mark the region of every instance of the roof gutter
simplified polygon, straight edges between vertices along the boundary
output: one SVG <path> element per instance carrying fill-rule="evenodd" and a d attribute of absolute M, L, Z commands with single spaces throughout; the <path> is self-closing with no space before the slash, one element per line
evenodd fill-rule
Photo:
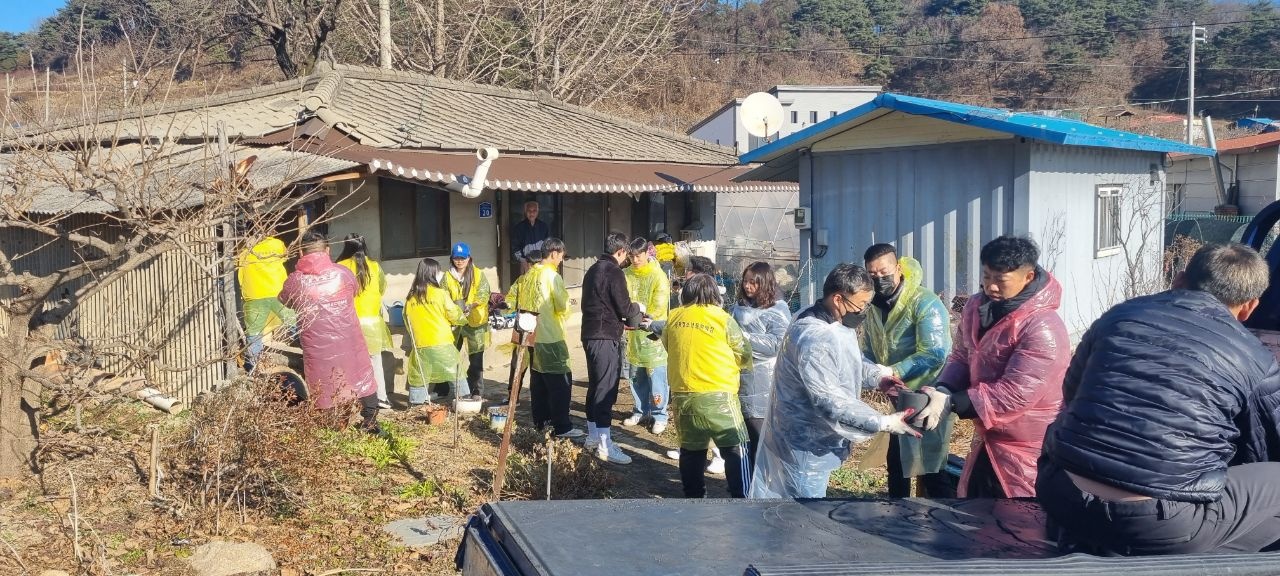
<path fill-rule="evenodd" d="M 1202 123 L 1204 127 L 1208 147 L 1214 150 L 1214 154 L 1210 157 L 1214 179 L 1214 183 L 1218 201 L 1220 205 L 1226 205 L 1231 204 L 1231 199 L 1228 198 L 1227 191 L 1223 179 L 1222 168 L 1219 154 L 1217 151 L 1216 140 L 1209 115 L 1202 115 Z"/>

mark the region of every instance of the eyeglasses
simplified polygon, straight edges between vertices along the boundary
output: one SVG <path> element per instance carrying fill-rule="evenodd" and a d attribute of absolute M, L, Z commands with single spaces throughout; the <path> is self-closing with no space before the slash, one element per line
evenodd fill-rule
<path fill-rule="evenodd" d="M 846 297 L 842 296 L 842 300 L 844 301 L 846 306 L 852 310 L 856 314 L 861 315 L 866 309 L 865 305 L 861 307 L 855 308 L 851 300 Z"/>

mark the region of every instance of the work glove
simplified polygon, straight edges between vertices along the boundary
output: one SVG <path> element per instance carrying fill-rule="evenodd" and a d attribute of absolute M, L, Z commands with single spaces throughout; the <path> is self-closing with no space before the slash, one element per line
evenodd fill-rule
<path fill-rule="evenodd" d="M 639 308 L 640 313 L 643 314 L 647 312 L 647 310 L 645 304 L 640 302 L 635 302 L 636 304 Z"/>
<path fill-rule="evenodd" d="M 897 435 L 909 435 L 918 439 L 922 435 L 919 431 L 909 425 L 907 420 L 915 414 L 915 410 L 910 408 L 900 412 L 879 416 L 879 423 L 880 427 L 879 431 Z"/>
<path fill-rule="evenodd" d="M 926 394 L 929 398 L 929 403 L 916 417 L 912 422 L 912 425 L 928 430 L 933 430 L 939 425 L 943 411 L 950 400 L 949 396 L 931 387 L 921 387 L 920 392 Z"/>
<path fill-rule="evenodd" d="M 652 331 L 653 320 L 650 316 L 644 315 L 641 320 L 638 327 L 641 330 L 648 331 Z"/>
<path fill-rule="evenodd" d="M 907 388 L 905 384 L 897 375 L 891 366 L 877 365 L 880 379 L 877 387 L 879 391 L 891 396 L 896 396 L 899 390 Z"/>

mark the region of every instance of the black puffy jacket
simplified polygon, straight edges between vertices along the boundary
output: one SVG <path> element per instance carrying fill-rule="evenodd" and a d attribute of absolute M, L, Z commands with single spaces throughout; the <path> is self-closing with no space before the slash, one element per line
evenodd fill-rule
<path fill-rule="evenodd" d="M 1219 500 L 1229 465 L 1263 461 L 1280 461 L 1280 368 L 1275 357 L 1212 296 L 1202 291 L 1172 290 L 1118 304 L 1093 324 L 1078 346 L 1064 381 L 1064 409 L 1048 430 L 1043 446 L 1044 455 L 1066 470 L 1096 481 L 1149 497 L 1186 502 L 1203 502 Z"/>

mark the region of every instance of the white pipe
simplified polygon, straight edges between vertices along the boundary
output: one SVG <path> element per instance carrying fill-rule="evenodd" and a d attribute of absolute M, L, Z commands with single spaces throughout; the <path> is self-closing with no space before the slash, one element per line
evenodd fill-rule
<path fill-rule="evenodd" d="M 458 192 L 465 198 L 477 198 L 484 189 L 488 171 L 492 162 L 500 156 L 498 150 L 494 148 L 481 148 L 476 151 L 476 156 L 479 161 L 473 176 L 465 182 L 452 182 L 446 185 L 447 190 Z"/>
<path fill-rule="evenodd" d="M 181 405 L 180 401 L 166 396 L 161 392 L 153 388 L 145 388 L 131 393 L 131 396 L 147 403 L 160 410 L 170 414 L 174 414 Z"/>

